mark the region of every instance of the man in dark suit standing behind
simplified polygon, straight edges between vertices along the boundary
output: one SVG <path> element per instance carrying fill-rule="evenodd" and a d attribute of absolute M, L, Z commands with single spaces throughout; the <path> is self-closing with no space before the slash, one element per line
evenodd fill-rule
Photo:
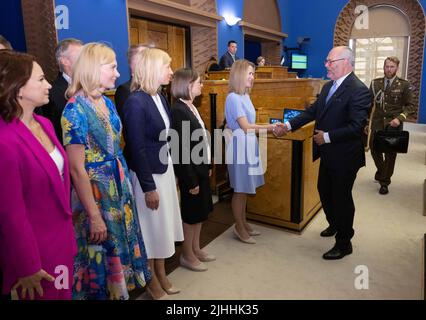
<path fill-rule="evenodd" d="M 69 38 L 59 42 L 55 50 L 55 54 L 58 65 L 60 71 L 55 79 L 49 92 L 49 103 L 46 105 L 40 108 L 43 115 L 50 119 L 55 129 L 55 132 L 60 142 L 62 142 L 62 134 L 61 121 L 62 113 L 67 102 L 65 94 L 69 84 L 71 83 L 72 71 L 74 64 L 78 57 L 84 43 L 77 39 Z"/>
<path fill-rule="evenodd" d="M 240 59 L 236 56 L 237 49 L 237 45 L 236 41 L 232 40 L 228 42 L 228 49 L 226 53 L 221 57 L 219 64 L 222 70 L 229 69 L 230 69 L 232 65 L 235 61 Z"/>
<path fill-rule="evenodd" d="M 130 94 L 130 88 L 133 75 L 135 70 L 137 54 L 141 52 L 149 46 L 138 44 L 136 45 L 131 45 L 127 52 L 127 56 L 130 69 L 131 73 L 131 76 L 129 80 L 118 87 L 115 93 L 115 97 L 114 98 L 117 111 L 121 118 L 121 112 L 125 102 Z"/>
<path fill-rule="evenodd" d="M 335 47 L 329 53 L 325 63 L 327 70 L 327 75 L 332 81 L 325 84 L 318 98 L 314 104 L 300 115 L 286 123 L 285 131 L 295 130 L 309 122 L 315 120 L 315 128 L 313 150 L 313 159 L 321 158 L 317 188 L 319 192 L 321 201 L 329 226 L 328 228 L 321 232 L 321 236 L 326 237 L 336 236 L 336 243 L 333 248 L 324 254 L 323 258 L 327 260 L 340 259 L 347 255 L 352 253 L 351 239 L 354 235 L 353 224 L 355 208 L 352 196 L 352 190 L 359 168 L 365 165 L 365 156 L 362 136 L 371 103 L 371 95 L 369 89 L 353 74 L 354 64 L 354 56 L 352 50 L 347 47 Z"/>

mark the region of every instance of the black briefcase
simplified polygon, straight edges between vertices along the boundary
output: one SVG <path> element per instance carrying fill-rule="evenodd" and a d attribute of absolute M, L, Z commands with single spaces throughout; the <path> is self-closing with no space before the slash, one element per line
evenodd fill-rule
<path fill-rule="evenodd" d="M 409 131 L 398 131 L 380 130 L 375 132 L 374 137 L 373 143 L 375 151 L 383 153 L 407 153 L 408 149 L 409 137 Z"/>

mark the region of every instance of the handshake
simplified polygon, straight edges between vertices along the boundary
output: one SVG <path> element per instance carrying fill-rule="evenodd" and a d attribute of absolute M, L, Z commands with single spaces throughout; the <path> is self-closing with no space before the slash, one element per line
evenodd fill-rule
<path fill-rule="evenodd" d="M 273 124 L 272 128 L 272 132 L 276 137 L 280 137 L 286 134 L 289 130 L 286 124 L 284 123 L 279 122 L 274 124 Z"/>

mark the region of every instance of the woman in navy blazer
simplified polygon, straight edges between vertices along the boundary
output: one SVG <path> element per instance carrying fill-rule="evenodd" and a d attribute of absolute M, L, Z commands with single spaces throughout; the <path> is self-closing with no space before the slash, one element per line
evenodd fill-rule
<path fill-rule="evenodd" d="M 122 113 L 123 119 L 125 144 L 125 153 L 131 172 L 132 180 L 141 228 L 145 243 L 149 263 L 152 273 L 152 279 L 147 289 L 155 300 L 164 297 L 168 294 L 174 294 L 180 291 L 172 286 L 165 273 L 164 260 L 175 253 L 174 241 L 183 241 L 183 232 L 173 166 L 169 152 L 166 136 L 171 124 L 170 109 L 165 99 L 158 92 L 162 85 L 168 85 L 173 74 L 170 65 L 171 59 L 167 53 L 159 49 L 153 48 L 147 48 L 137 56 L 135 71 L 131 86 L 131 93 L 124 105 Z"/>
<path fill-rule="evenodd" d="M 77 251 L 76 241 L 74 233 L 70 203 L 70 181 L 68 160 L 51 123 L 46 119 L 33 113 L 35 108 L 48 103 L 50 84 L 46 81 L 42 69 L 32 56 L 26 54 L 3 50 L 0 54 L 0 222 L 0 268 L 3 274 L 3 294 L 12 294 L 13 299 L 71 299 L 71 294 L 74 257 Z"/>

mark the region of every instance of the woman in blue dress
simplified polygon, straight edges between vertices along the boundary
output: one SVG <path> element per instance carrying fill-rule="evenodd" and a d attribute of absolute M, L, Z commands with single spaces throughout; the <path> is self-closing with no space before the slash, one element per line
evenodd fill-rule
<path fill-rule="evenodd" d="M 148 269 L 146 252 L 138 221 L 128 169 L 120 147 L 121 130 L 122 126 L 113 103 L 103 95 L 104 91 L 115 86 L 115 81 L 119 76 L 115 54 L 112 49 L 103 44 L 89 43 L 84 46 L 75 64 L 71 85 L 67 92 L 71 98 L 64 109 L 61 121 L 63 132 L 63 140 L 69 159 L 73 184 L 72 200 L 73 218 L 78 250 L 74 265 L 73 299 L 129 299 L 128 292 L 136 287 L 144 287 L 151 277 Z"/>
<path fill-rule="evenodd" d="M 236 237 L 244 243 L 255 244 L 256 242 L 252 236 L 256 236 L 261 233 L 253 228 L 246 222 L 246 212 L 247 194 L 256 194 L 256 189 L 264 184 L 263 171 L 261 161 L 259 157 L 259 148 L 256 135 L 260 130 L 264 130 L 268 132 L 275 132 L 281 124 L 275 124 L 261 125 L 255 124 L 256 116 L 255 109 L 250 99 L 249 92 L 253 85 L 255 68 L 254 64 L 246 60 L 238 60 L 233 63 L 230 73 L 229 86 L 229 93 L 226 99 L 225 106 L 225 115 L 227 126 L 232 132 L 232 138 L 227 145 L 227 163 L 231 187 L 235 190 L 232 199 L 232 209 L 235 221 L 235 225 L 233 231 Z"/>

